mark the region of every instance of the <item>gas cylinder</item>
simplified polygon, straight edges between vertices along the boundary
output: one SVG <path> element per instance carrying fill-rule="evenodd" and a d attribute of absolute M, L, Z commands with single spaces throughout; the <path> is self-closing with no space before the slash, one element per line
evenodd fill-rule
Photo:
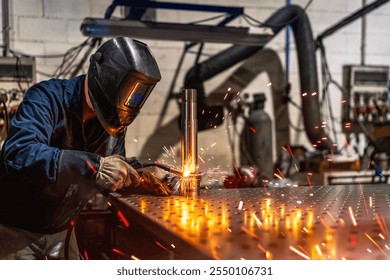
<path fill-rule="evenodd" d="M 252 95 L 254 100 L 248 112 L 248 116 L 244 118 L 245 122 L 241 135 L 241 148 L 241 165 L 245 164 L 254 166 L 256 167 L 259 178 L 267 178 L 272 179 L 274 171 L 273 160 L 273 148 L 272 125 L 272 121 L 269 115 L 265 112 L 264 107 L 266 99 L 265 94 L 261 93 Z"/>

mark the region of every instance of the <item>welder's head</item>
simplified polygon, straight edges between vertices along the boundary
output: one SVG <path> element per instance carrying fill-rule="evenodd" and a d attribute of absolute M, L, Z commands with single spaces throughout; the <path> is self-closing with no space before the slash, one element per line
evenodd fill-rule
<path fill-rule="evenodd" d="M 99 47 L 95 54 L 91 55 L 88 73 L 88 93 L 97 116 L 104 129 L 112 136 L 116 137 L 120 137 L 124 136 L 127 126 L 131 124 L 139 113 L 141 108 L 156 84 L 161 78 L 160 72 L 155 59 L 146 44 L 126 37 L 116 37 L 106 42 Z"/>

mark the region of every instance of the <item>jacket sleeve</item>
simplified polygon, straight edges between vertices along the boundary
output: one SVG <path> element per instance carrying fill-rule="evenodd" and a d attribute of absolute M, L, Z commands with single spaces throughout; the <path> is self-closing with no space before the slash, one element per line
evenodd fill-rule
<path fill-rule="evenodd" d="M 12 120 L 9 134 L 4 146 L 4 154 L 7 172 L 10 176 L 18 176 L 18 178 L 26 182 L 30 182 L 43 187 L 49 187 L 52 194 L 63 195 L 66 191 L 66 187 L 70 184 L 81 184 L 89 186 L 94 186 L 95 178 L 95 172 L 99 169 L 100 156 L 95 154 L 81 151 L 67 150 L 61 150 L 55 147 L 50 147 L 50 142 L 55 124 L 62 116 L 63 112 L 59 109 L 57 104 L 60 100 L 56 100 L 50 92 L 43 87 L 37 86 L 33 86 L 26 94 L 15 115 Z"/>

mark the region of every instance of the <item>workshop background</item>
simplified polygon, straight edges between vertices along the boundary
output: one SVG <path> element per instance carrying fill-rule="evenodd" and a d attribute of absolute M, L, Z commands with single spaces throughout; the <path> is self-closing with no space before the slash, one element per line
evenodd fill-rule
<path fill-rule="evenodd" d="M 64 76 L 59 67 L 62 63 L 63 56 L 58 56 L 83 43 L 87 38 L 80 30 L 83 20 L 88 17 L 103 18 L 106 10 L 113 1 L 107 0 L 34 0 L 28 1 L 14 0 L 9 3 L 10 56 L 28 55 L 34 58 L 36 63 L 36 82 L 56 76 L 69 77 L 70 70 Z M 162 79 L 146 103 L 140 115 L 128 130 L 126 142 L 127 156 L 136 156 L 144 160 L 161 160 L 171 164 L 180 164 L 180 131 L 158 129 L 175 120 L 179 114 L 179 107 L 175 99 L 166 100 L 172 85 L 185 42 L 136 38 L 147 43 L 157 59 L 162 75 Z M 367 14 L 364 38 L 362 38 L 362 19 L 355 20 L 323 40 L 330 73 L 335 81 L 342 84 L 342 65 L 358 65 L 363 61 L 367 65 L 387 65 L 390 60 L 390 31 L 389 27 L 390 5 L 383 6 Z M 240 119 L 235 125 L 228 121 L 229 111 L 225 108 L 225 116 L 223 124 L 198 133 L 199 154 L 203 160 L 199 162 L 201 170 L 215 170 L 219 175 L 209 179 L 221 180 L 220 174 L 231 174 L 234 170 L 234 160 L 238 161 L 237 134 L 233 132 L 240 129 Z M 282 29 L 266 46 L 277 53 L 291 84 L 290 96 L 291 101 L 288 106 L 290 122 L 290 145 L 301 145 L 310 150 L 314 150 L 303 129 L 302 116 L 300 109 L 301 97 L 295 42 L 291 31 L 287 58 L 286 55 L 286 29 Z M 289 2 L 305 8 L 312 28 L 314 38 L 323 31 L 362 7 L 364 3 L 368 4 L 374 2 L 354 0 L 342 1 L 317 0 L 313 1 L 301 0 Z M 244 8 L 244 13 L 259 22 L 263 22 L 278 9 L 290 3 L 283 1 L 219 0 L 215 1 L 190 1 L 194 4 L 220 5 Z M 150 19 L 160 22 L 188 23 L 209 19 L 219 14 L 215 13 L 159 9 L 147 15 Z M 329 85 L 329 97 L 335 121 L 330 121 L 329 112 L 325 110 L 323 121 L 332 122 L 337 135 L 335 142 L 342 147 L 345 141 L 342 131 L 341 114 L 342 93 L 335 85 Z M 265 110 L 273 121 L 274 115 L 272 108 L 273 100 L 269 78 L 266 73 L 259 73 L 240 94 L 248 93 L 250 97 L 256 93 L 264 93 L 266 98 Z M 197 49 L 186 55 L 172 90 L 176 94 L 183 86 L 185 74 L 194 64 L 197 54 Z M 206 95 L 221 84 L 240 64 L 239 63 L 205 82 L 205 91 Z M 344 148 L 342 154 L 354 160 L 363 153 L 364 139 L 358 145 L 352 138 L 350 145 Z M 228 43 L 206 43 L 200 61 L 228 47 Z M 251 22 L 239 16 L 227 26 L 249 27 Z M 114 10 L 113 18 L 124 17 L 125 9 L 120 7 Z M 80 61 L 88 47 L 84 47 L 76 58 L 73 65 Z M 273 158 L 271 164 L 277 160 L 277 154 L 281 147 L 273 146 Z M 317 50 L 317 65 L 319 77 L 321 73 L 320 55 Z M 86 62 L 77 74 L 86 73 L 88 63 Z M 26 89 L 29 85 L 23 82 L 19 87 Z M 15 84 L 9 83 L 8 88 L 19 88 Z M 211 25 L 220 19 L 204 22 Z M 179 3 L 184 1 L 169 1 Z M 320 87 L 322 82 L 319 78 Z"/>

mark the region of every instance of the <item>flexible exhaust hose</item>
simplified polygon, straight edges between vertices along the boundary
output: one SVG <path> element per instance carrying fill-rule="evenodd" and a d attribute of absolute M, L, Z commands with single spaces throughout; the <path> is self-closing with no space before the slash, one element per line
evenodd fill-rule
<path fill-rule="evenodd" d="M 320 109 L 318 93 L 318 85 L 317 68 L 314 41 L 309 20 L 305 12 L 300 6 L 294 5 L 290 5 L 277 10 L 264 24 L 273 30 L 274 36 L 289 23 L 292 27 L 296 44 L 299 65 L 301 96 L 302 96 L 302 110 L 305 130 L 308 137 L 313 146 L 320 150 L 333 148 L 330 139 L 326 134 L 322 127 L 322 121 L 320 115 Z M 198 101 L 204 102 L 205 96 L 203 86 L 203 82 L 211 78 L 239 62 L 251 56 L 263 48 L 265 46 L 250 46 L 234 45 L 203 62 L 194 66 L 187 72 L 184 83 L 185 88 L 195 88 L 198 92 Z"/>

